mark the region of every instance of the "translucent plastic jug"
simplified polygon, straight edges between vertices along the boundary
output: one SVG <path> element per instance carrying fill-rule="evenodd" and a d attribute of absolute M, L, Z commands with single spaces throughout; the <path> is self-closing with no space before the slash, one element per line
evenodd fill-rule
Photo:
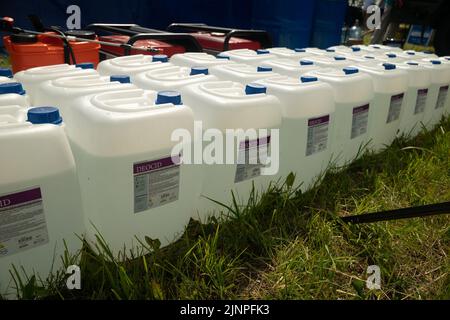
<path fill-rule="evenodd" d="M 240 205 L 246 204 L 254 185 L 256 192 L 264 191 L 276 175 L 262 175 L 265 167 L 264 162 L 254 161 L 242 161 L 249 157 L 255 156 L 254 152 L 258 153 L 267 151 L 273 158 L 271 163 L 265 165 L 275 170 L 274 174 L 278 173 L 276 166 L 278 150 L 274 151 L 278 145 L 276 134 L 268 129 L 279 128 L 281 124 L 281 115 L 279 99 L 259 91 L 248 90 L 241 84 L 229 81 L 211 82 L 194 84 L 184 88 L 183 99 L 192 109 L 196 120 L 201 121 L 203 132 L 216 133 L 226 136 L 226 130 L 244 130 L 243 135 L 231 136 L 231 139 L 224 139 L 223 148 L 217 150 L 218 157 L 208 160 L 205 155 L 216 154 L 208 146 L 210 142 L 204 141 L 204 161 L 200 166 L 204 179 L 201 195 L 197 207 L 197 217 L 204 221 L 208 216 L 215 214 L 219 215 L 224 208 L 211 200 L 228 205 L 232 203 L 232 190 L 236 198 L 236 202 Z M 256 130 L 257 135 L 246 134 L 247 130 Z M 259 129 L 267 129 L 268 131 L 259 131 Z M 271 151 L 277 153 L 272 155 Z M 227 157 L 231 156 L 231 160 Z"/>
<path fill-rule="evenodd" d="M 45 81 L 67 76 L 73 76 L 92 75 L 96 75 L 97 73 L 93 68 L 93 64 L 83 64 L 82 66 L 78 66 L 65 64 L 56 65 L 32 68 L 27 70 L 18 72 L 14 75 L 14 79 L 21 83 L 24 88 L 27 92 L 30 98 L 30 102 L 33 106 L 35 103 L 35 96 L 39 94 L 40 89 L 40 85 Z"/>
<path fill-rule="evenodd" d="M 262 85 L 267 88 L 267 93 L 275 96 L 280 100 L 282 113 L 282 124 L 280 130 L 280 176 L 283 180 L 291 172 L 296 174 L 296 185 L 300 184 L 303 191 L 310 188 L 327 168 L 331 160 L 331 152 L 335 111 L 333 91 L 329 84 L 318 81 L 316 77 L 306 76 L 295 78 L 281 76 L 257 81 L 256 83 Z"/>
<path fill-rule="evenodd" d="M 413 61 L 408 61 L 401 64 L 397 64 L 397 68 L 406 71 L 408 74 L 408 89 L 404 96 L 405 104 L 400 117 L 399 134 L 409 137 L 413 137 L 420 131 L 429 90 L 431 77 L 430 76 L 430 70 L 417 62 Z"/>
<path fill-rule="evenodd" d="M 71 120 L 67 127 L 78 169 L 84 207 L 88 238 L 92 240 L 97 233 L 101 234 L 116 256 L 120 252 L 128 254 L 132 251 L 135 256 L 147 252 L 140 243 L 146 243 L 145 238 L 158 239 L 163 247 L 182 235 L 194 209 L 194 202 L 200 191 L 201 182 L 195 174 L 195 167 L 182 165 L 179 153 L 172 157 L 172 148 L 178 143 L 171 140 L 172 132 L 182 129 L 192 134 L 193 128 L 193 111 L 181 102 L 180 95 L 172 91 L 159 93 L 156 97 L 155 92 L 138 89 L 118 91 L 106 92 L 78 98 L 71 101 Z"/>
<path fill-rule="evenodd" d="M 302 75 L 310 71 L 319 69 L 319 67 L 312 62 L 306 58 L 299 60 L 290 59 L 284 58 L 279 58 L 271 60 L 264 62 L 265 66 L 272 68 L 273 71 L 279 74 L 291 77 L 298 78 Z"/>
<path fill-rule="evenodd" d="M 176 90 L 181 92 L 184 87 L 190 84 L 219 80 L 214 76 L 209 74 L 208 68 L 204 67 L 191 67 L 193 68 L 176 66 L 173 65 L 168 67 L 151 70 L 135 75 L 132 79 L 133 84 L 143 89 L 148 89 L 160 91 L 163 90 Z"/>
<path fill-rule="evenodd" d="M 228 57 L 218 56 L 216 57 L 210 54 L 202 52 L 187 52 L 173 55 L 170 59 L 170 63 L 178 66 L 189 67 L 195 67 L 200 66 L 209 67 L 217 65 L 227 64 L 231 62 Z"/>
<path fill-rule="evenodd" d="M 16 292 L 9 272 L 13 263 L 21 276 L 22 282 L 26 278 L 22 271 L 22 266 L 29 278 L 35 272 L 41 279 L 46 279 L 53 267 L 53 272 L 62 268 L 62 257 L 66 244 L 69 252 L 74 253 L 81 248 L 82 243 L 77 236 L 83 236 L 84 232 L 80 191 L 76 175 L 74 159 L 57 108 L 24 108 L 20 106 L 0 107 L 0 145 L 2 149 L 0 159 L 0 293 L 9 298 L 14 298 Z"/>
<path fill-rule="evenodd" d="M 168 65 L 168 57 L 165 55 L 133 55 L 129 56 L 123 56 L 111 59 L 104 60 L 98 64 L 97 71 L 102 75 L 108 76 L 115 75 L 126 75 L 131 76 L 141 72 L 147 71 L 155 68 L 164 67 Z"/>
<path fill-rule="evenodd" d="M 342 69 L 325 68 L 306 74 L 306 75 L 318 77 L 318 79 L 331 85 L 333 89 L 335 104 L 335 117 L 334 137 L 331 151 L 332 151 L 333 162 L 338 166 L 344 165 L 352 161 L 363 153 L 368 146 L 370 138 L 368 132 L 370 126 L 369 121 L 373 109 L 371 104 L 374 96 L 373 91 L 373 82 L 371 78 L 368 74 L 362 73 L 356 68 L 347 67 Z"/>
<path fill-rule="evenodd" d="M 248 49 L 237 49 L 233 50 L 225 51 L 219 54 L 220 57 L 229 57 L 230 60 L 239 63 L 247 64 L 255 66 L 261 65 L 261 63 L 268 60 L 273 59 L 277 57 L 276 55 L 271 53 L 266 49 L 259 49 L 255 51 Z"/>
<path fill-rule="evenodd" d="M 118 91 L 126 89 L 138 88 L 130 83 L 122 83 L 118 81 L 111 81 L 111 77 L 95 75 L 91 75 L 89 76 L 80 76 L 64 77 L 44 82 L 41 86 L 41 90 L 35 97 L 36 103 L 40 105 L 59 105 L 62 115 L 66 118 L 66 122 L 70 124 L 71 119 L 67 117 L 69 114 L 70 110 L 67 110 L 73 99 L 91 94 L 109 91 Z"/>
<path fill-rule="evenodd" d="M 393 64 L 386 63 L 370 62 L 371 63 L 358 64 L 357 68 L 362 72 L 370 75 L 373 81 L 374 93 L 374 97 L 371 105 L 372 111 L 369 120 L 369 135 L 371 138 L 371 149 L 378 151 L 390 145 L 397 136 L 399 130 L 401 114 L 406 102 L 405 95 L 408 88 L 408 76 L 407 72 L 398 68 Z"/>
<path fill-rule="evenodd" d="M 311 61 L 316 65 L 323 68 L 342 68 L 350 65 L 354 63 L 353 62 L 347 59 L 345 56 L 341 55 L 337 55 L 333 54 L 333 56 L 321 55 L 320 57 L 319 55 L 315 56 L 310 56 L 299 61 Z"/>
<path fill-rule="evenodd" d="M 310 55 L 312 55 L 310 53 L 306 52 L 306 49 L 302 49 L 298 48 L 292 49 L 284 47 L 275 47 L 266 49 L 267 50 L 278 58 L 285 59 L 292 59 L 297 61 L 301 59 Z"/>
<path fill-rule="evenodd" d="M 4 82 L 0 84 L 0 106 L 18 105 L 23 107 L 27 107 L 30 105 L 29 98 L 25 91 L 20 83 L 14 82 Z"/>
<path fill-rule="evenodd" d="M 217 66 L 210 68 L 209 72 L 221 80 L 226 80 L 231 81 L 238 82 L 244 85 L 255 81 L 261 79 L 277 76 L 279 75 L 274 72 L 270 66 L 262 65 L 257 67 L 249 65 L 236 63 L 236 64 L 223 65 Z"/>

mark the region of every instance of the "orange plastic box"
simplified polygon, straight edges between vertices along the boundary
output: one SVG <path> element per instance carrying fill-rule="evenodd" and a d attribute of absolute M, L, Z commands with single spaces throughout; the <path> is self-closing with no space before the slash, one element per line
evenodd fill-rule
<path fill-rule="evenodd" d="M 44 34 L 39 35 L 27 34 L 22 33 L 3 37 L 4 44 L 10 56 L 12 67 L 14 73 L 34 67 L 65 63 L 63 40 L 58 38 L 47 36 Z M 77 63 L 92 62 L 95 68 L 99 62 L 99 52 L 100 44 L 84 41 L 69 41 L 69 44 L 73 51 Z M 69 63 L 73 63 L 71 58 Z"/>

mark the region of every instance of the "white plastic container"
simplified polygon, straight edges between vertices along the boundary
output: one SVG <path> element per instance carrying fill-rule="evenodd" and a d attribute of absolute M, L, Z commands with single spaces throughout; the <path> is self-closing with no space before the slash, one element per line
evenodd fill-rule
<path fill-rule="evenodd" d="M 429 91 L 429 97 L 425 108 L 423 120 L 422 121 L 424 126 L 428 129 L 432 129 L 435 125 L 439 123 L 445 112 L 446 108 L 450 103 L 450 95 L 448 94 L 450 81 L 450 65 L 438 59 L 425 59 L 421 61 L 431 72 L 431 83 Z"/>
<path fill-rule="evenodd" d="M 226 137 L 226 129 L 237 130 L 256 130 L 255 136 L 242 135 L 224 139 L 224 144 L 223 156 L 210 162 L 206 157 L 200 166 L 204 180 L 201 196 L 197 205 L 197 217 L 204 221 L 209 215 L 218 214 L 225 209 L 207 198 L 229 205 L 232 201 L 232 190 L 236 197 L 236 201 L 240 206 L 247 203 L 253 184 L 257 192 L 266 190 L 274 175 L 262 175 L 264 165 L 260 162 L 252 164 L 248 161 L 238 164 L 236 160 L 253 155 L 252 150 L 269 151 L 270 156 L 276 157 L 278 155 L 276 134 L 272 137 L 272 132 L 268 129 L 279 128 L 281 124 L 281 113 L 279 100 L 273 96 L 262 93 L 250 94 L 242 84 L 229 81 L 213 82 L 194 84 L 184 88 L 183 99 L 194 111 L 195 120 L 202 121 L 202 128 L 205 133 L 207 129 L 212 129 L 216 133 L 222 134 Z M 276 159 L 272 158 L 274 174 L 277 174 Z M 209 154 L 207 147 L 209 143 L 205 142 L 204 155 Z M 229 162 L 226 151 L 227 149 L 232 158 Z M 263 132 L 257 130 L 265 128 L 269 131 Z M 231 147 L 228 145 L 231 140 Z"/>
<path fill-rule="evenodd" d="M 362 72 L 368 74 L 372 77 L 374 90 L 374 98 L 371 104 L 372 111 L 369 120 L 369 135 L 371 138 L 371 148 L 377 152 L 390 145 L 397 136 L 399 130 L 401 114 L 406 102 L 405 95 L 408 88 L 408 75 L 406 71 L 396 68 L 396 64 L 371 62 L 355 65 Z"/>
<path fill-rule="evenodd" d="M 333 46 L 328 48 L 328 50 L 334 50 L 335 53 L 339 55 L 356 55 L 360 53 L 361 52 L 361 48 L 358 46 L 351 46 L 339 45 L 337 46 Z"/>
<path fill-rule="evenodd" d="M 264 63 L 265 66 L 271 67 L 273 71 L 279 74 L 291 77 L 298 78 L 302 75 L 308 72 L 319 69 L 320 68 L 311 61 L 306 58 L 299 60 L 290 59 L 284 58 L 280 58 L 276 59 L 270 60 Z"/>
<path fill-rule="evenodd" d="M 281 101 L 282 123 L 280 130 L 280 171 L 279 175 L 283 180 L 291 172 L 295 173 L 296 177 L 295 183 L 304 191 L 310 188 L 327 168 L 330 163 L 335 110 L 334 103 L 333 90 L 329 84 L 318 81 L 316 77 L 303 76 L 299 79 L 283 76 L 256 81 L 256 83 L 262 85 L 267 88 L 267 94 L 273 95 Z"/>
<path fill-rule="evenodd" d="M 274 72 L 271 67 L 264 65 L 258 66 L 258 67 L 250 65 L 236 63 L 236 64 L 221 65 L 210 68 L 209 72 L 221 80 L 226 80 L 240 83 L 245 85 L 254 81 L 271 77 L 279 75 Z"/>
<path fill-rule="evenodd" d="M 170 63 L 178 66 L 189 67 L 194 67 L 201 66 L 208 67 L 225 64 L 232 63 L 228 57 L 223 57 L 219 55 L 216 57 L 210 54 L 202 52 L 187 52 L 173 55 L 170 59 Z"/>
<path fill-rule="evenodd" d="M 259 49 L 255 51 L 248 49 L 237 49 L 233 50 L 225 51 L 218 54 L 222 57 L 229 57 L 231 61 L 242 64 L 247 64 L 255 66 L 261 65 L 265 61 L 276 58 L 277 56 L 271 53 L 266 49 Z"/>
<path fill-rule="evenodd" d="M 376 60 L 388 63 L 395 64 L 401 64 L 411 59 L 410 57 L 403 55 L 399 55 L 398 53 L 394 52 L 383 52 L 383 53 L 375 55 Z"/>
<path fill-rule="evenodd" d="M 292 49 L 284 47 L 275 47 L 266 49 L 267 50 L 278 58 L 285 59 L 292 59 L 296 61 L 301 60 L 299 59 L 312 55 L 309 53 L 305 51 L 307 50 L 296 48 L 297 49 Z"/>
<path fill-rule="evenodd" d="M 65 64 L 61 64 L 59 65 L 45 66 L 41 67 L 37 67 L 18 72 L 14 75 L 14 79 L 22 84 L 26 91 L 30 99 L 30 102 L 33 106 L 35 103 L 34 97 L 39 93 L 40 89 L 40 85 L 45 81 L 67 76 L 71 76 L 96 75 L 97 73 L 93 68 L 92 64 L 79 64 L 78 66 Z M 92 66 L 92 68 L 85 68 Z"/>
<path fill-rule="evenodd" d="M 397 64 L 397 68 L 406 71 L 408 74 L 408 89 L 404 96 L 405 104 L 400 117 L 399 134 L 409 137 L 413 137 L 420 131 L 429 90 L 431 77 L 430 76 L 430 70 L 417 62 L 413 61 L 408 61 L 404 63 Z"/>
<path fill-rule="evenodd" d="M 299 50 L 303 50 L 307 53 L 314 55 L 326 55 L 328 54 L 326 50 L 321 49 L 314 47 L 307 47 Z"/>
<path fill-rule="evenodd" d="M 12 77 L 13 77 L 13 73 L 12 73 L 11 69 L 7 68 L 0 68 L 0 84 L 3 83 L 9 82 L 13 82 Z"/>
<path fill-rule="evenodd" d="M 180 164 L 179 154 L 172 158 L 172 149 L 178 142 L 170 140 L 172 133 L 178 129 L 185 129 L 192 135 L 193 127 L 193 114 L 190 108 L 181 104 L 180 94 L 171 91 L 156 96 L 155 92 L 136 89 L 107 92 L 81 97 L 70 102 L 71 122 L 67 126 L 78 169 L 86 220 L 88 238 L 92 239 L 100 232 L 116 256 L 121 251 L 129 254 L 131 249 L 135 255 L 145 253 L 136 237 L 145 244 L 145 236 L 159 240 L 163 247 L 182 235 L 194 209 L 194 202 L 200 191 L 201 180 L 195 176 L 195 167 Z"/>
<path fill-rule="evenodd" d="M 105 76 L 120 75 L 126 75 L 131 76 L 141 72 L 147 71 L 152 69 L 161 67 L 165 67 L 169 65 L 168 58 L 166 55 L 156 55 L 155 56 L 138 54 L 140 55 L 136 55 L 124 56 L 106 60 L 104 60 L 98 64 L 97 69 L 100 74 Z"/>
<path fill-rule="evenodd" d="M 13 263 L 21 277 L 22 281 L 26 279 L 22 271 L 22 266 L 29 278 L 33 273 L 45 280 L 53 268 L 53 273 L 63 267 L 61 258 L 66 244 L 69 252 L 74 253 L 81 248 L 82 243 L 77 236 L 83 236 L 84 230 L 80 192 L 76 174 L 74 159 L 59 115 L 56 108 L 35 108 L 29 109 L 18 106 L 0 107 L 0 145 L 2 150 L 0 156 L 0 293 L 8 298 L 16 298 L 15 285 L 9 273 Z M 27 119 L 31 120 L 37 124 L 29 123 Z"/>
<path fill-rule="evenodd" d="M 333 53 L 333 55 L 324 55 L 310 56 L 306 58 L 302 59 L 303 60 L 311 61 L 316 65 L 319 67 L 324 68 L 343 68 L 352 64 L 353 64 L 353 62 L 347 59 L 345 56 L 341 55 L 337 55 Z"/>
<path fill-rule="evenodd" d="M 373 82 L 370 76 L 361 72 L 355 68 L 346 67 L 342 69 L 325 68 L 306 74 L 317 77 L 318 79 L 331 85 L 333 89 L 335 102 L 334 133 L 332 148 L 332 152 L 333 162 L 338 166 L 344 165 L 352 161 L 358 156 L 362 155 L 369 143 L 370 139 L 368 132 L 370 125 L 369 121 L 373 109 L 371 103 L 374 97 L 373 90 Z"/>
<path fill-rule="evenodd" d="M 20 83 L 14 82 L 5 82 L 0 84 L 0 106 L 18 105 L 24 107 L 29 107 L 29 99 L 25 91 Z"/>
<path fill-rule="evenodd" d="M 219 80 L 214 76 L 209 74 L 208 68 L 204 67 L 191 67 L 193 68 L 176 66 L 173 65 L 168 67 L 155 69 L 140 73 L 132 77 L 132 83 L 143 89 L 148 89 L 160 91 L 167 90 L 176 90 L 182 93 L 183 88 L 190 84 Z"/>
<path fill-rule="evenodd" d="M 118 81 L 111 81 L 111 77 L 107 76 L 101 76 L 97 75 L 64 77 L 47 81 L 41 84 L 41 89 L 37 95 L 35 95 L 35 102 L 39 105 L 56 105 L 60 108 L 61 114 L 66 118 L 66 122 L 69 126 L 72 120 L 68 117 L 69 113 L 68 106 L 71 105 L 73 99 L 91 94 L 109 91 L 118 91 L 128 89 L 136 89 L 137 87 L 129 83 L 129 79 L 129 77 L 124 77 L 128 82 L 128 83 L 122 83 Z"/>
<path fill-rule="evenodd" d="M 444 110 L 443 115 L 446 117 L 450 116 L 450 99 L 447 99 L 447 103 Z M 447 56 L 439 58 L 443 63 L 448 64 L 450 63 L 450 56 Z"/>

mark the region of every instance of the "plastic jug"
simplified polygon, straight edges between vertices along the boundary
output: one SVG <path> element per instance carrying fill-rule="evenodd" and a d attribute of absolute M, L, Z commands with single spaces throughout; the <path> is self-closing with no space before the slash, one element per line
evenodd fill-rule
<path fill-rule="evenodd" d="M 331 52 L 334 52 L 339 55 L 348 55 L 350 54 L 355 55 L 361 53 L 362 49 L 358 46 L 351 46 L 339 45 L 337 46 L 333 46 L 328 48 L 327 50 L 334 50 Z"/>
<path fill-rule="evenodd" d="M 314 55 L 329 55 L 330 53 L 325 50 L 314 47 L 309 47 L 305 48 L 302 48 L 305 52 Z"/>
<path fill-rule="evenodd" d="M 231 61 L 242 64 L 247 64 L 255 66 L 261 65 L 265 61 L 276 58 L 277 56 L 271 53 L 266 49 L 251 50 L 249 49 L 236 49 L 222 52 L 217 56 L 224 57 L 228 57 Z"/>
<path fill-rule="evenodd" d="M 40 86 L 44 81 L 49 80 L 55 79 L 66 76 L 76 75 L 80 76 L 87 75 L 96 75 L 97 73 L 94 69 L 90 68 L 85 68 L 89 66 L 87 65 L 76 66 L 65 64 L 60 64 L 62 65 L 57 65 L 38 67 L 19 72 L 14 75 L 14 79 L 22 84 L 30 98 L 30 102 L 33 106 L 35 103 L 34 97 L 38 94 L 40 90 Z"/>
<path fill-rule="evenodd" d="M 35 96 L 36 103 L 40 105 L 58 105 L 64 118 L 68 115 L 67 106 L 70 105 L 73 99 L 91 94 L 109 91 L 117 91 L 127 89 L 136 89 L 137 87 L 129 83 L 122 83 L 118 81 L 111 81 L 111 77 L 95 75 L 88 76 L 78 76 L 64 77 L 52 80 L 46 81 L 41 85 L 41 89 L 38 95 Z M 66 123 L 70 124 L 71 119 L 66 118 Z"/>
<path fill-rule="evenodd" d="M 14 82 L 5 82 L 0 84 L 0 106 L 17 105 L 24 107 L 29 107 L 29 99 L 25 91 L 20 83 Z"/>
<path fill-rule="evenodd" d="M 420 131 L 429 90 L 431 77 L 430 76 L 430 70 L 424 66 L 415 61 L 408 61 L 404 63 L 397 64 L 397 68 L 406 71 L 408 74 L 408 89 L 406 92 L 404 97 L 405 103 L 400 116 L 399 134 L 409 137 L 413 137 Z"/>
<path fill-rule="evenodd" d="M 264 65 L 271 68 L 275 72 L 281 75 L 284 75 L 296 78 L 298 78 L 305 73 L 311 71 L 319 69 L 320 68 L 311 61 L 306 58 L 299 60 L 290 59 L 284 58 L 279 58 L 271 60 L 265 62 Z"/>
<path fill-rule="evenodd" d="M 192 134 L 193 128 L 193 111 L 181 102 L 180 95 L 172 91 L 158 93 L 136 89 L 106 92 L 85 96 L 72 100 L 68 108 L 71 112 L 67 129 L 77 164 L 84 207 L 88 238 L 92 239 L 100 232 L 116 256 L 120 252 L 128 254 L 132 251 L 135 256 L 147 252 L 136 238 L 145 243 L 144 237 L 160 240 L 161 246 L 169 244 L 183 233 L 194 209 L 194 202 L 200 191 L 201 180 L 195 175 L 195 167 L 182 165 L 179 154 L 172 156 L 172 149 L 178 142 L 170 140 L 174 130 L 183 129 Z"/>
<path fill-rule="evenodd" d="M 303 58 L 311 55 L 310 53 L 306 52 L 306 49 L 297 48 L 293 49 L 288 48 L 284 47 L 275 47 L 266 49 L 267 50 L 272 54 L 279 58 L 284 59 L 292 59 L 297 61 Z"/>
<path fill-rule="evenodd" d="M 14 298 L 16 290 L 9 272 L 14 264 L 23 281 L 25 278 L 22 267 L 29 278 L 35 271 L 42 279 L 46 279 L 53 267 L 53 273 L 62 267 L 61 257 L 64 253 L 65 243 L 69 252 L 74 253 L 81 248 L 82 243 L 77 236 L 83 236 L 84 230 L 80 192 L 76 174 L 74 159 L 57 109 L 52 107 L 30 109 L 19 106 L 0 107 L 0 143 L 2 151 L 0 158 L 0 236 L 0 293 L 8 298 Z"/>
<path fill-rule="evenodd" d="M 450 81 L 450 64 L 444 62 L 438 59 L 425 59 L 418 63 L 423 63 L 425 67 L 430 69 L 431 73 L 431 83 L 429 91 L 429 98 L 427 99 L 427 103 L 425 107 L 424 116 L 422 122 L 427 129 L 432 129 L 437 124 L 438 124 L 445 112 L 446 108 L 450 103 L 448 94 Z"/>
<path fill-rule="evenodd" d="M 337 55 L 333 54 L 333 56 L 321 55 L 320 57 L 319 55 L 315 56 L 310 56 L 299 61 L 311 61 L 316 65 L 323 68 L 342 68 L 350 65 L 354 63 L 353 62 L 347 59 L 345 56 L 341 55 Z"/>
<path fill-rule="evenodd" d="M 209 216 L 214 214 L 218 215 L 224 208 L 211 200 L 230 205 L 232 201 L 232 190 L 236 198 L 236 202 L 240 205 L 247 203 L 254 183 L 255 191 L 265 190 L 278 172 L 277 168 L 278 144 L 277 133 L 273 133 L 270 129 L 279 128 L 281 123 L 280 101 L 273 96 L 264 93 L 258 89 L 254 90 L 239 83 L 228 81 L 213 82 L 199 83 L 188 86 L 184 89 L 183 100 L 193 109 L 195 120 L 201 121 L 204 134 L 218 133 L 225 136 L 222 150 L 212 152 L 208 142 L 204 142 L 203 154 L 217 154 L 218 156 L 208 160 L 206 157 L 200 166 L 204 180 L 201 196 L 197 205 L 197 217 L 204 220 Z M 248 157 L 261 156 L 266 150 L 272 158 L 270 164 L 259 161 L 250 161 Z M 243 135 L 226 135 L 229 130 L 243 130 Z M 263 175 L 264 168 L 275 170 L 271 174 Z M 254 136 L 250 135 L 247 130 L 253 131 Z"/>
<path fill-rule="evenodd" d="M 280 132 L 280 175 L 283 180 L 292 171 L 296 176 L 296 185 L 300 184 L 303 191 L 307 190 L 325 171 L 331 160 L 331 152 L 335 111 L 333 91 L 329 84 L 318 81 L 316 77 L 303 76 L 299 78 L 295 78 L 280 76 L 257 81 L 256 83 L 265 86 L 268 94 L 273 95 L 281 101 L 282 121 Z"/>
<path fill-rule="evenodd" d="M 173 55 L 170 59 L 170 63 L 180 66 L 189 67 L 195 67 L 200 66 L 209 67 L 217 65 L 227 64 L 231 62 L 228 57 L 221 57 L 220 55 L 217 57 L 213 56 L 213 55 L 202 52 L 186 52 L 188 53 L 177 54 Z"/>
<path fill-rule="evenodd" d="M 0 84 L 2 83 L 9 82 L 13 82 L 12 78 L 13 76 L 12 70 L 8 68 L 0 68 Z"/>
<path fill-rule="evenodd" d="M 331 85 L 333 89 L 335 104 L 334 136 L 333 140 L 332 151 L 333 162 L 338 166 L 344 165 L 352 161 L 363 153 L 368 145 L 370 138 L 368 132 L 370 126 L 369 121 L 373 109 L 371 104 L 374 96 L 373 91 L 373 82 L 370 76 L 359 71 L 357 68 L 346 67 L 342 69 L 325 68 L 310 72 L 305 75 L 318 77 L 318 79 Z"/>
<path fill-rule="evenodd" d="M 446 117 L 450 116 L 450 99 L 448 99 L 447 102 L 446 107 L 445 105 L 444 113 L 443 113 L 445 117 Z M 440 60 L 444 63 L 450 63 L 450 56 L 445 56 L 438 59 Z"/>
<path fill-rule="evenodd" d="M 221 80 L 226 80 L 240 83 L 244 85 L 255 81 L 261 79 L 277 76 L 278 74 L 274 72 L 270 66 L 262 65 L 257 67 L 250 65 L 235 63 L 236 64 L 221 65 L 210 68 L 209 72 Z"/>
<path fill-rule="evenodd" d="M 193 68 L 176 66 L 172 65 L 164 68 L 159 68 L 151 70 L 135 75 L 132 79 L 133 84 L 143 89 L 148 89 L 160 91 L 163 90 L 176 90 L 182 92 L 184 87 L 190 84 L 218 80 L 215 76 L 209 74 L 208 68 L 204 67 L 191 67 Z"/>
<path fill-rule="evenodd" d="M 165 55 L 156 55 L 152 56 L 139 54 L 139 55 L 124 56 L 111 59 L 105 60 L 99 63 L 97 70 L 101 75 L 109 76 L 114 75 L 126 75 L 131 76 L 144 71 L 150 70 L 155 68 L 164 67 L 168 65 L 168 57 Z"/>
<path fill-rule="evenodd" d="M 371 145 L 372 150 L 378 151 L 390 145 L 397 136 L 400 124 L 400 116 L 406 103 L 405 94 L 408 88 L 408 75 L 406 71 L 397 68 L 395 64 L 374 62 L 356 64 L 357 68 L 362 72 L 370 75 L 373 81 L 374 93 L 374 97 L 371 105 L 372 111 L 369 120 L 369 136 L 372 138 Z"/>

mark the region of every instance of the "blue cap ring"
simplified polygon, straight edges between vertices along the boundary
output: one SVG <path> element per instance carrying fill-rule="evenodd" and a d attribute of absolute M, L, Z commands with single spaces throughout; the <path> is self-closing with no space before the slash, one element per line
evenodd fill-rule
<path fill-rule="evenodd" d="M 318 80 L 318 78 L 314 76 L 301 76 L 300 79 L 302 83 L 313 82 Z"/>
<path fill-rule="evenodd" d="M 257 72 L 270 72 L 272 71 L 272 67 L 266 66 L 258 66 L 257 68 Z"/>
<path fill-rule="evenodd" d="M 257 49 L 256 52 L 258 54 L 268 54 L 270 53 L 269 50 L 265 49 Z"/>
<path fill-rule="evenodd" d="M 11 78 L 13 77 L 13 74 L 11 69 L 7 68 L 0 68 L 0 76 Z"/>
<path fill-rule="evenodd" d="M 391 70 L 396 69 L 396 65 L 395 64 L 387 63 L 383 63 L 382 65 L 384 66 L 385 70 Z"/>
<path fill-rule="evenodd" d="M 437 65 L 441 64 L 441 61 L 439 60 L 431 60 L 430 62 L 435 65 Z"/>
<path fill-rule="evenodd" d="M 346 60 L 346 58 L 342 56 L 334 56 L 334 59 L 337 61 L 341 61 Z"/>
<path fill-rule="evenodd" d="M 180 105 L 182 104 L 181 95 L 178 91 L 159 91 L 157 94 L 157 98 L 155 104 L 162 104 L 171 103 L 174 105 Z"/>
<path fill-rule="evenodd" d="M 312 65 L 314 64 L 313 61 L 307 60 L 300 60 L 300 65 Z"/>
<path fill-rule="evenodd" d="M 267 88 L 263 85 L 262 85 L 255 83 L 251 83 L 245 86 L 245 92 L 247 95 L 256 94 L 265 94 L 267 90 Z"/>
<path fill-rule="evenodd" d="M 131 83 L 130 77 L 126 75 L 111 75 L 110 77 L 110 81 L 112 82 L 117 81 L 115 82 L 125 83 L 123 84 Z"/>
<path fill-rule="evenodd" d="M 32 108 L 28 110 L 27 115 L 28 121 L 34 124 L 53 124 L 58 125 L 62 123 L 62 117 L 60 116 L 59 109 L 55 107 L 49 107 L 45 106 L 43 107 L 38 107 Z"/>
<path fill-rule="evenodd" d="M 346 75 L 358 73 L 359 72 L 358 68 L 352 67 L 345 67 L 347 68 L 343 68 L 343 70 Z"/>
<path fill-rule="evenodd" d="M 20 83 L 16 82 L 7 82 L 9 83 L 4 83 L 0 84 L 0 94 L 14 94 L 25 95 L 26 91 L 25 91 Z"/>
<path fill-rule="evenodd" d="M 76 64 L 76 67 L 78 67 L 82 69 L 94 69 L 94 64 L 90 62 L 86 62 L 84 63 L 80 63 Z"/>
<path fill-rule="evenodd" d="M 302 48 L 295 48 L 294 51 L 297 52 L 306 52 L 306 50 Z"/>
<path fill-rule="evenodd" d="M 153 55 L 152 58 L 152 62 L 161 62 L 163 63 L 168 62 L 168 56 L 163 54 L 158 54 L 160 55 Z"/>
<path fill-rule="evenodd" d="M 199 66 L 194 66 L 196 67 L 192 67 L 190 73 L 191 76 L 194 75 L 202 74 L 207 75 L 209 74 L 208 68 L 207 67 Z"/>

